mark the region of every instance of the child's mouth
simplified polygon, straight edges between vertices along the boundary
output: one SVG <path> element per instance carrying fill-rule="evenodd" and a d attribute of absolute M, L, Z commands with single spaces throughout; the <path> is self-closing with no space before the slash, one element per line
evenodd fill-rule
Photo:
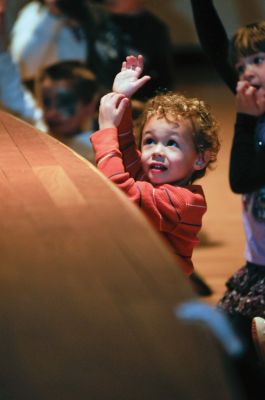
<path fill-rule="evenodd" d="M 161 164 L 154 163 L 150 165 L 150 170 L 155 171 L 164 171 L 168 169 L 162 164 Z"/>
<path fill-rule="evenodd" d="M 250 85 L 252 86 L 257 90 L 259 90 L 261 87 L 261 85 L 255 84 Z"/>

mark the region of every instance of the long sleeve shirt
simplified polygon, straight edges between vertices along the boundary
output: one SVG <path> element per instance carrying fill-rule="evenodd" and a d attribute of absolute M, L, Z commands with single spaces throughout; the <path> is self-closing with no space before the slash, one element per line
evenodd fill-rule
<path fill-rule="evenodd" d="M 94 133 L 91 138 L 95 153 L 97 166 L 99 170 L 121 189 L 125 192 L 129 199 L 140 207 L 156 229 L 163 235 L 173 249 L 178 264 L 185 274 L 190 275 L 193 271 L 193 264 L 191 260 L 193 249 L 198 243 L 197 235 L 202 225 L 202 217 L 206 210 L 206 204 L 203 192 L 201 186 L 197 185 L 191 185 L 183 187 L 166 184 L 155 186 L 146 180 L 141 167 L 141 154 L 136 146 L 133 135 L 132 130 L 120 132 L 120 145 L 123 149 L 123 154 L 119 147 L 118 129 L 114 128 L 108 128 Z"/>
<path fill-rule="evenodd" d="M 222 23 L 217 13 L 212 0 L 191 0 L 192 10 L 196 29 L 202 48 L 214 66 L 218 73 L 233 93 L 235 93 L 238 79 L 236 72 L 230 63 L 228 58 L 229 48 L 229 39 Z"/>
<path fill-rule="evenodd" d="M 245 253 L 247 261 L 259 265 L 265 266 L 265 165 L 264 161 L 265 155 L 265 149 L 263 145 L 259 150 L 256 146 L 256 132 L 258 124 L 264 122 L 258 118 L 244 114 L 238 114 L 237 117 L 231 153 L 230 170 L 230 185 L 234 192 L 242 194 L 242 208 L 243 220 L 246 238 L 246 249 Z"/>
<path fill-rule="evenodd" d="M 4 51 L 5 52 L 0 52 L 0 102 L 3 107 L 9 111 L 14 113 L 38 125 L 42 119 L 42 115 L 41 110 L 37 107 L 33 98 L 29 92 L 24 88 L 21 82 L 20 77 L 18 70 L 16 66 L 13 62 L 11 58 L 9 53 Z"/>
<path fill-rule="evenodd" d="M 73 60 L 85 61 L 87 57 L 87 41 L 85 37 L 76 38 L 72 30 L 65 22 L 65 18 L 53 16 L 46 8 L 35 1 L 33 1 L 25 6 L 20 12 L 12 30 L 10 48 L 11 54 L 15 62 L 18 63 L 22 79 L 26 80 L 34 78 L 40 69 L 60 61 Z"/>

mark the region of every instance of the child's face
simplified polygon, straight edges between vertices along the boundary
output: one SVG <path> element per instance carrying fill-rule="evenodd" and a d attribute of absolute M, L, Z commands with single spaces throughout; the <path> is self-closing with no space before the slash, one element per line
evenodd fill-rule
<path fill-rule="evenodd" d="M 241 57 L 238 61 L 235 66 L 239 76 L 239 80 L 243 81 L 249 81 L 250 85 L 255 87 L 264 94 L 265 88 L 265 52 L 259 52 L 245 57 Z"/>
<path fill-rule="evenodd" d="M 148 177 L 150 182 L 156 185 L 167 183 L 176 184 L 184 184 L 188 182 L 192 174 L 196 168 L 196 161 L 198 161 L 198 153 L 196 152 L 192 137 L 193 129 L 190 119 L 181 119 L 177 122 L 170 122 L 164 118 L 159 118 L 153 115 L 146 123 L 143 130 L 142 143 L 142 164 L 145 172 Z"/>
<path fill-rule="evenodd" d="M 70 84 L 66 80 L 54 81 L 49 78 L 46 78 L 41 82 L 40 95 L 41 106 L 43 110 L 44 119 L 49 129 L 50 133 L 59 138 L 69 137 L 81 132 L 81 128 L 84 121 L 88 117 L 86 107 L 77 97 L 73 91 Z"/>

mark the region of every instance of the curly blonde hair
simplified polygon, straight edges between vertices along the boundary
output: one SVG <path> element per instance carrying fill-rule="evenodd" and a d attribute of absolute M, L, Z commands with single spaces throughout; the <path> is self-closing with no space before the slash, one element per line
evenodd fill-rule
<path fill-rule="evenodd" d="M 148 120 L 154 115 L 160 118 L 164 118 L 170 121 L 176 121 L 182 119 L 188 119 L 191 121 L 194 128 L 192 136 L 195 148 L 198 153 L 202 153 L 206 150 L 210 150 L 210 159 L 205 168 L 194 172 L 191 178 L 191 182 L 204 176 L 206 172 L 207 168 L 212 168 L 212 164 L 217 161 L 217 155 L 220 148 L 220 144 L 218 136 L 218 132 L 219 126 L 216 119 L 211 112 L 210 106 L 200 99 L 194 98 L 188 98 L 181 94 L 177 93 L 167 92 L 169 93 L 159 94 L 146 102 L 141 116 L 138 122 L 139 136 L 139 148 L 141 145 L 143 128 Z"/>

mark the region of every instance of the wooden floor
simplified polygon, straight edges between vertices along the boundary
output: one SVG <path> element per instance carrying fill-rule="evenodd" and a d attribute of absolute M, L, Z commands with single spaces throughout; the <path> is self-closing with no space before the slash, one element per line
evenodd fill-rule
<path fill-rule="evenodd" d="M 224 292 L 226 279 L 237 269 L 244 264 L 244 235 L 241 216 L 241 203 L 240 195 L 233 194 L 230 189 L 228 179 L 229 157 L 233 132 L 235 114 L 234 97 L 225 85 L 214 75 L 212 71 L 203 71 L 203 79 L 198 79 L 201 73 L 196 71 L 192 73 L 195 78 L 190 82 L 185 76 L 193 76 L 186 73 L 182 84 L 178 85 L 178 89 L 191 96 L 200 97 L 208 102 L 212 107 L 212 109 L 220 124 L 220 130 L 221 148 L 215 170 L 209 172 L 200 182 L 204 188 L 208 205 L 208 210 L 203 221 L 203 229 L 201 235 L 201 245 L 195 250 L 194 259 L 195 265 L 198 271 L 206 280 L 213 290 L 213 295 L 204 299 L 209 303 L 215 304 Z"/>

